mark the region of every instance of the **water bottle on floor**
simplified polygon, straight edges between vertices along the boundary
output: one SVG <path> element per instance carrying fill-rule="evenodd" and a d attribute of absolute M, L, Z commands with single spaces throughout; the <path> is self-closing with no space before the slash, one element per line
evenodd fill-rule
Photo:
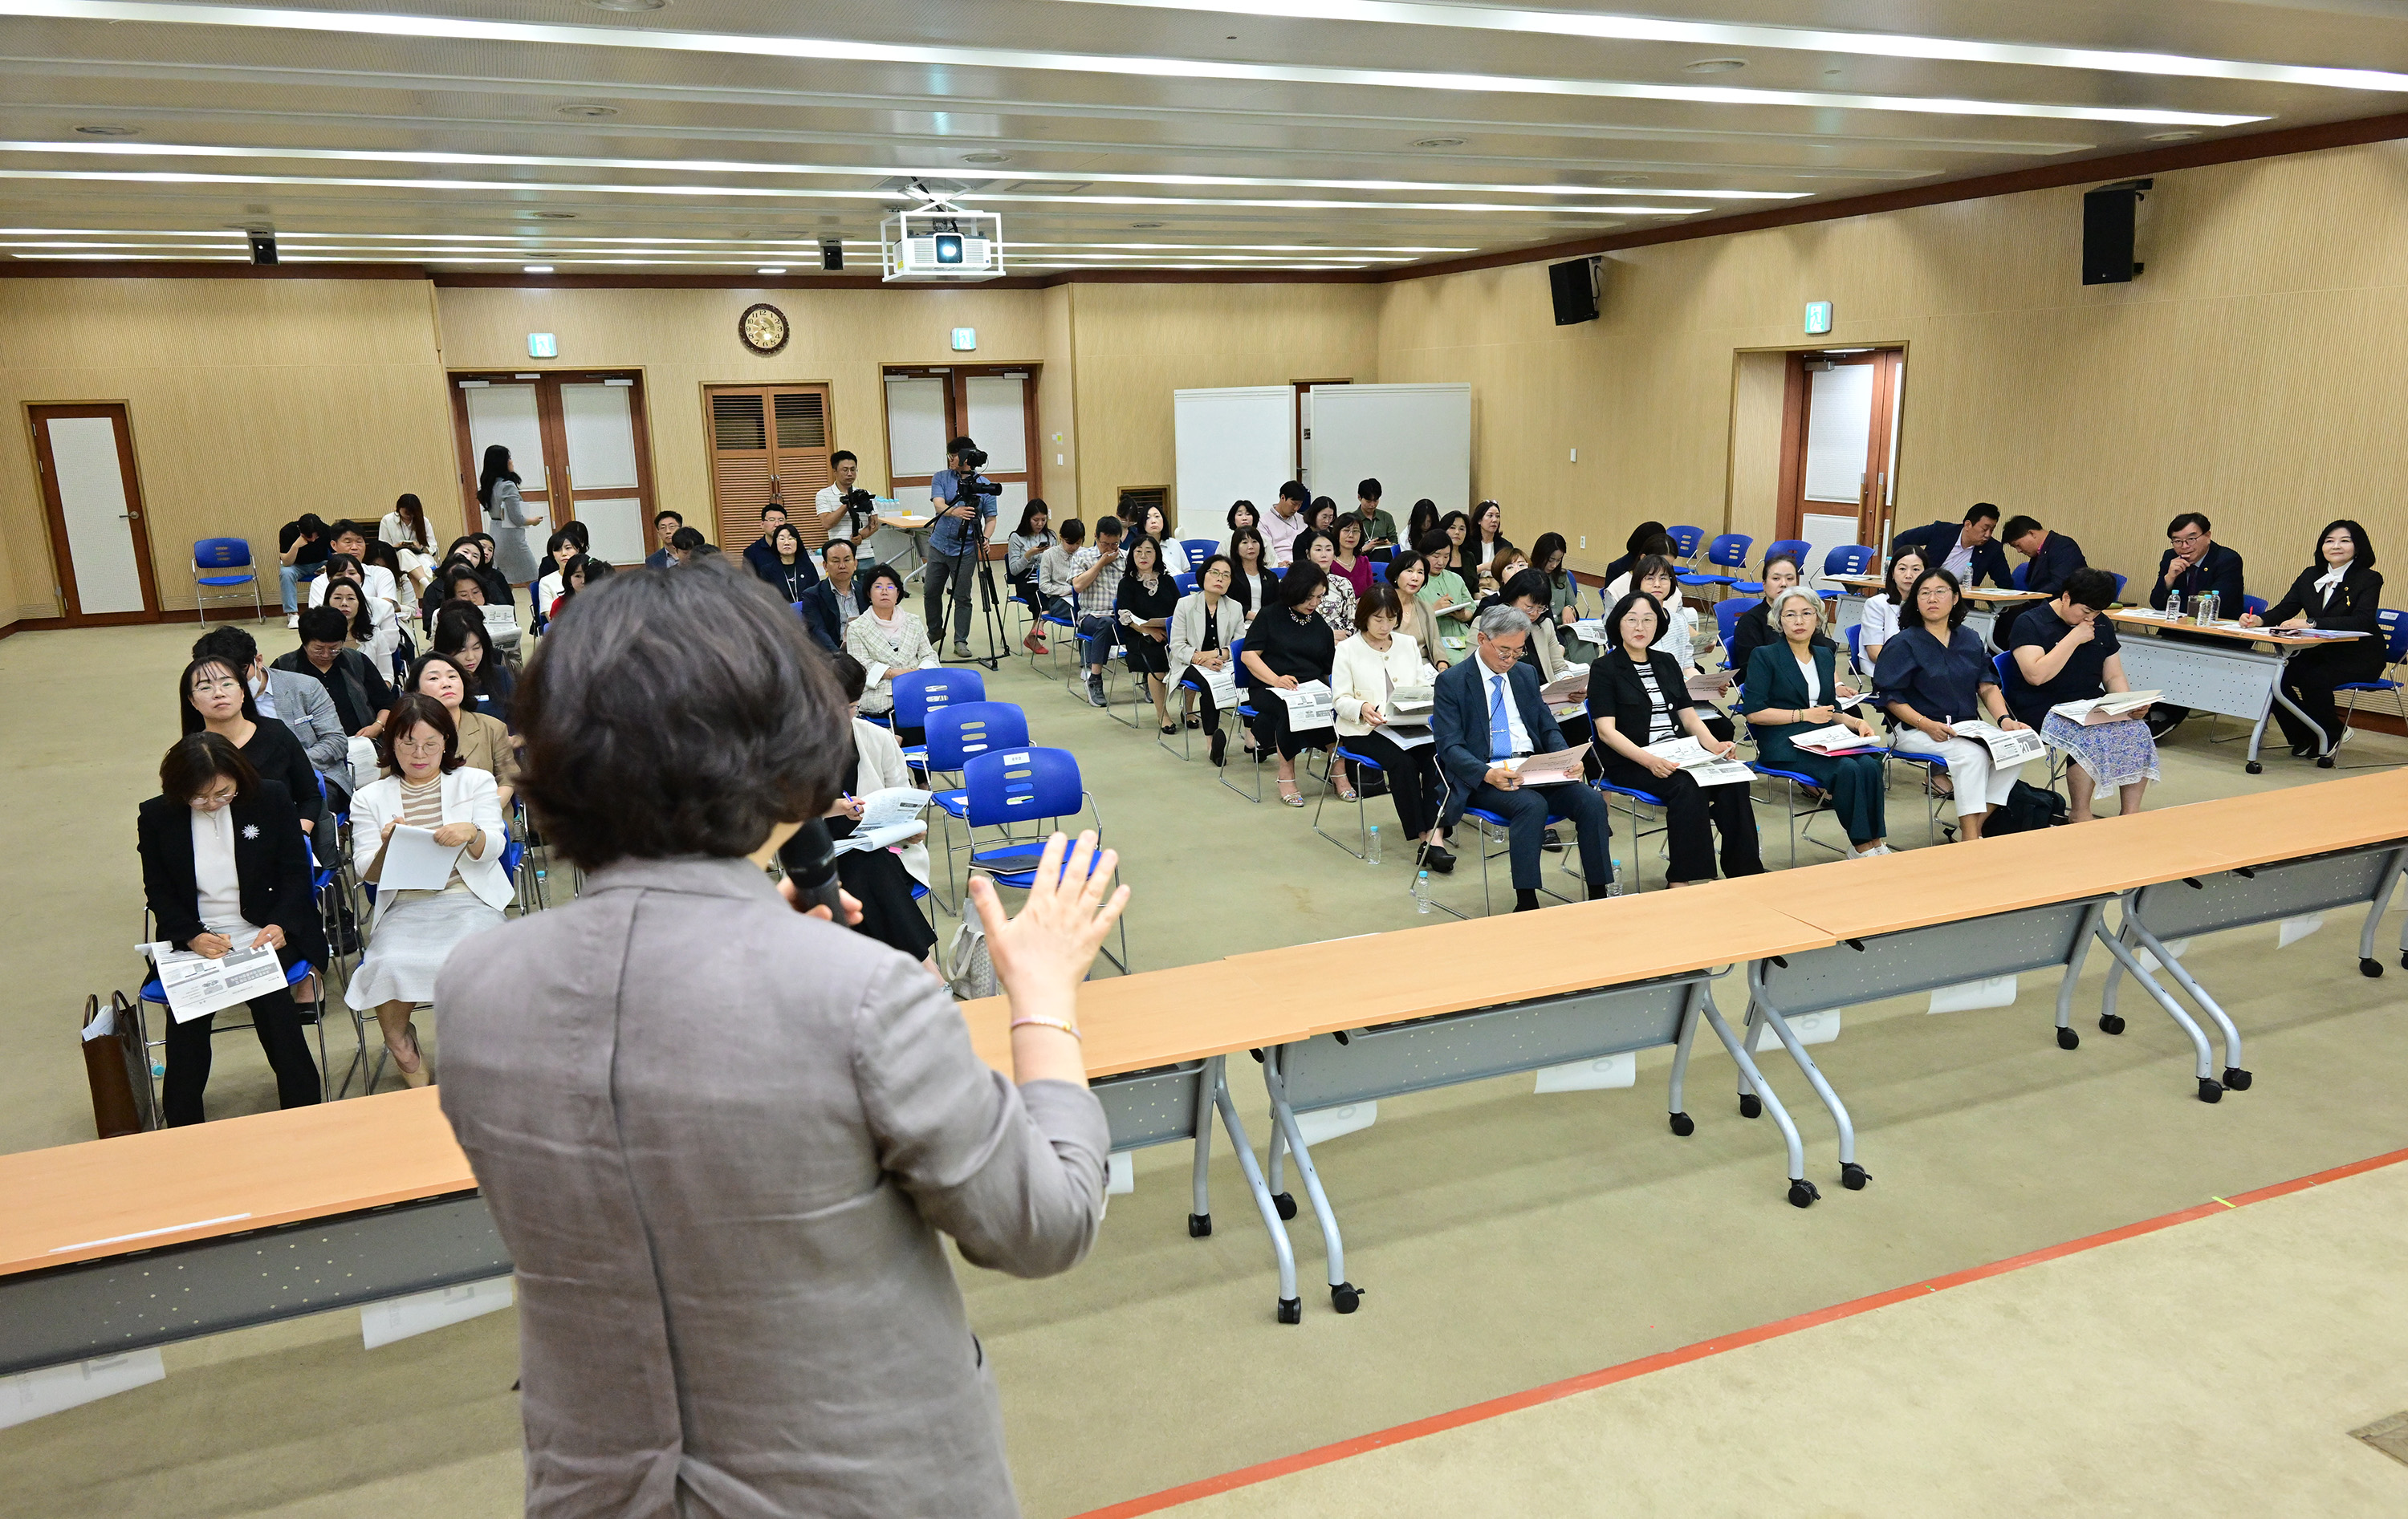
<path fill-rule="evenodd" d="M 1431 911 L 1431 903 L 1428 896 L 1428 871 L 1425 868 L 1417 871 L 1412 892 L 1416 913 L 1426 914 Z"/>
<path fill-rule="evenodd" d="M 1382 862 L 1380 825 L 1373 824 L 1369 827 L 1366 858 L 1368 864 L 1378 867 Z"/>

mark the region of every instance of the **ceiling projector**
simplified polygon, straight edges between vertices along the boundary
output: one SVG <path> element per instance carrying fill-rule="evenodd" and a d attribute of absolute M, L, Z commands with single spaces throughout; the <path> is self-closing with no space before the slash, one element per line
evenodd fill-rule
<path fill-rule="evenodd" d="M 959 208 L 945 199 L 932 196 L 923 207 L 895 214 L 881 223 L 882 282 L 917 281 L 982 281 L 1005 274 L 1005 257 L 999 215 Z"/>

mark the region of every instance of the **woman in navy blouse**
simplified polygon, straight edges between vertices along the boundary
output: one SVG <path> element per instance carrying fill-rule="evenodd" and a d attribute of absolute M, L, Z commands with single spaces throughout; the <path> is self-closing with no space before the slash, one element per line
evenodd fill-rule
<path fill-rule="evenodd" d="M 1944 760 L 1954 782 L 1954 799 L 1962 840 L 1980 838 L 1987 811 L 2007 800 L 2023 767 L 1995 767 L 1986 747 L 1975 738 L 1957 737 L 1953 724 L 1985 719 L 2005 731 L 2028 727 L 2012 714 L 2000 689 L 1997 672 L 1979 636 L 1962 626 L 1967 609 L 1958 580 L 1944 568 L 1933 567 L 1915 578 L 1908 596 L 1912 623 L 1883 646 L 1874 672 L 1875 696 L 1898 725 L 1897 752 L 1937 756 Z"/>

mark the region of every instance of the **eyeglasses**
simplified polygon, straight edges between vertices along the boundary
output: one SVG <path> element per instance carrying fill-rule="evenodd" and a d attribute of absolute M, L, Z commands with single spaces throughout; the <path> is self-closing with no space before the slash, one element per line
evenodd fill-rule
<path fill-rule="evenodd" d="M 2195 530 L 2191 530 L 2172 536 L 2169 541 L 2177 548 L 2187 548 L 2205 541 L 2206 535 Z"/>
<path fill-rule="evenodd" d="M 440 752 L 445 746 L 441 736 L 430 736 L 425 738 L 406 737 L 396 740 L 394 748 L 415 753 Z"/>
<path fill-rule="evenodd" d="M 225 677 L 198 679 L 194 682 L 193 690 L 195 695 L 213 695 L 224 692 L 240 692 L 245 688 L 242 682 Z"/>

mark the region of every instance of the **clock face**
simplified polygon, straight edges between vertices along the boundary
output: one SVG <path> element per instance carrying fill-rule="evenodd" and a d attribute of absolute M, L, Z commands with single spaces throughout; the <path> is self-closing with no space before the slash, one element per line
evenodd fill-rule
<path fill-rule="evenodd" d="M 782 349 L 789 337 L 789 325 L 785 314 L 772 305 L 759 303 L 749 307 L 739 318 L 739 336 L 747 347 L 757 353 L 771 354 Z"/>

